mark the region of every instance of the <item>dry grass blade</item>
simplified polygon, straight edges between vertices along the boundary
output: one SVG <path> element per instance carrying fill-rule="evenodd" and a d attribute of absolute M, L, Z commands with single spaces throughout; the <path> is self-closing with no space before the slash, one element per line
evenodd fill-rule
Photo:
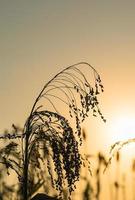
<path fill-rule="evenodd" d="M 123 147 L 132 143 L 135 143 L 135 138 L 133 138 L 123 141 L 119 141 L 115 143 L 111 146 L 110 152 L 110 156 L 105 168 L 104 171 L 105 172 L 108 167 L 111 163 L 114 156 L 117 155 L 117 154 Z"/>

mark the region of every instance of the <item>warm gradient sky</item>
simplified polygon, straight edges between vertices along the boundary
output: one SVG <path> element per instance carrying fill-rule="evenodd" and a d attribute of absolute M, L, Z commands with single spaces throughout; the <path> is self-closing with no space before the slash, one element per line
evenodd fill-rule
<path fill-rule="evenodd" d="M 12 122 L 21 124 L 22 125 L 28 113 L 35 98 L 43 84 L 46 82 L 62 68 L 80 61 L 87 61 L 97 69 L 101 75 L 105 88 L 105 92 L 102 98 L 102 109 L 105 115 L 108 120 L 108 124 L 116 118 L 122 115 L 131 119 L 135 118 L 135 97 L 134 93 L 135 81 L 135 28 L 134 24 L 135 20 L 135 1 L 106 1 L 108 0 L 96 1 L 87 0 L 67 1 L 60 0 L 54 1 L 40 0 L 20 1 L 16 0 L 10 1 L 4 1 L 0 0 L 0 128 L 1 132 L 5 127 L 10 128 Z M 96 125 L 102 126 L 102 122 L 98 121 Z M 108 138 L 110 136 L 104 136 Z"/>
<path fill-rule="evenodd" d="M 102 110 L 107 119 L 106 125 L 99 119 L 88 119 L 87 126 L 91 142 L 97 150 L 107 149 L 111 143 L 117 140 L 127 138 L 127 136 L 122 136 L 121 127 L 129 121 L 125 132 L 132 138 L 135 134 L 135 129 L 134 125 L 135 117 L 135 50 L 135 1 L 131 0 L 101 0 L 70 0 L 66 1 L 60 0 L 32 0 L 26 1 L 10 0 L 0 0 L 0 129 L 1 133 L 5 128 L 10 128 L 13 122 L 23 125 L 35 98 L 42 86 L 46 82 L 60 70 L 69 65 L 82 61 L 87 61 L 96 68 L 101 75 L 105 88 L 105 92 L 101 98 L 101 104 Z M 96 139 L 92 135 L 97 135 Z M 93 150 L 92 145 L 90 150 Z"/>

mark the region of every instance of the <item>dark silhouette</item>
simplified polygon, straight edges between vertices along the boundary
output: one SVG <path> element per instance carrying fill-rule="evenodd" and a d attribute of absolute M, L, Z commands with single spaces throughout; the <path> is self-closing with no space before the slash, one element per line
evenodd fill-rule
<path fill-rule="evenodd" d="M 96 185 L 96 195 L 95 196 L 97 200 L 101 199 L 100 198 L 101 188 L 101 177 L 100 179 L 101 173 L 100 175 L 101 171 L 101 167 L 104 166 L 106 166 L 107 162 L 103 154 L 99 152 L 98 155 L 98 167 L 96 171 L 96 180 L 97 178 Z"/>
<path fill-rule="evenodd" d="M 20 195 L 22 200 L 28 200 L 42 185 L 46 183 L 46 177 L 41 176 L 40 172 L 44 165 L 47 167 L 50 177 L 52 185 L 59 193 L 59 197 L 62 198 L 63 189 L 66 185 L 69 198 L 75 187 L 76 181 L 79 181 L 80 175 L 80 170 L 84 163 L 84 160 L 80 153 L 79 148 L 82 143 L 83 137 L 81 134 L 81 124 L 88 115 L 89 110 L 95 116 L 100 115 L 101 119 L 105 122 L 105 120 L 99 108 L 99 104 L 97 96 L 104 90 L 100 77 L 96 70 L 89 64 L 84 62 L 81 62 L 68 67 L 61 71 L 46 84 L 44 86 L 37 97 L 33 105 L 30 113 L 22 130 L 18 129 L 15 125 L 12 126 L 13 130 L 10 134 L 7 131 L 5 135 L 0 136 L 0 138 L 5 140 L 10 141 L 1 151 L 0 157 L 1 163 L 5 165 L 8 174 L 10 168 L 17 174 L 20 186 L 17 194 Z M 84 74 L 83 69 L 86 68 L 87 74 L 92 70 L 94 78 L 94 83 L 89 82 Z M 63 106 L 68 112 L 67 117 L 64 117 L 60 110 L 58 110 L 58 102 L 61 108 L 63 103 Z M 34 169 L 34 177 L 32 170 L 30 169 Z M 70 120 L 70 119 L 72 119 L 72 124 Z M 20 143 L 17 141 L 20 140 Z"/>
<path fill-rule="evenodd" d="M 55 197 L 52 197 L 42 193 L 39 193 L 35 195 L 31 200 L 59 200 Z"/>

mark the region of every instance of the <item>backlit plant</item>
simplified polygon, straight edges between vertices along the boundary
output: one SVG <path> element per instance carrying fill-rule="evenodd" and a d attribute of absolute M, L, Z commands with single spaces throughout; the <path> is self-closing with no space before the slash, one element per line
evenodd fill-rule
<path fill-rule="evenodd" d="M 13 125 L 13 132 L 1 135 L 0 138 L 7 141 L 11 140 L 1 151 L 1 163 L 5 165 L 8 173 L 9 169 L 13 169 L 17 175 L 20 184 L 20 188 L 18 192 L 23 200 L 29 199 L 33 193 L 35 191 L 46 182 L 45 177 L 40 175 L 44 173 L 46 168 L 47 168 L 53 186 L 58 192 L 60 200 L 62 196 L 63 189 L 66 185 L 68 189 L 68 196 L 70 197 L 72 192 L 75 188 L 75 183 L 79 180 L 81 167 L 84 161 L 83 157 L 80 153 L 79 148 L 82 143 L 81 124 L 88 115 L 89 110 L 95 116 L 100 115 L 103 121 L 105 120 L 99 108 L 99 104 L 97 96 L 103 91 L 103 86 L 99 75 L 95 69 L 90 64 L 83 62 L 81 62 L 68 67 L 61 71 L 46 84 L 44 86 L 37 97 L 22 131 Z M 84 74 L 88 75 L 91 71 L 94 79 L 91 84 Z M 67 115 L 62 113 L 63 110 L 68 111 Z M 34 167 L 34 177 L 32 170 Z M 85 73 L 83 71 L 86 67 Z"/>

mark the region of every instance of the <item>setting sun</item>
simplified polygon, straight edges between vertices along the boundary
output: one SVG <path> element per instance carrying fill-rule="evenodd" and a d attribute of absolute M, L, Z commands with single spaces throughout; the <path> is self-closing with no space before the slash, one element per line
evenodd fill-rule
<path fill-rule="evenodd" d="M 112 140 L 115 142 L 119 141 L 120 140 L 125 140 L 130 139 L 135 137 L 135 117 L 133 117 L 129 115 L 121 116 L 123 115 L 118 115 L 113 119 L 112 119 L 109 129 L 110 129 L 109 132 L 112 136 Z"/>
<path fill-rule="evenodd" d="M 118 142 L 122 142 L 124 144 L 120 152 L 123 157 L 122 159 L 123 161 L 123 165 L 125 168 L 126 171 L 130 166 L 131 165 L 131 161 L 134 157 L 135 153 L 135 144 L 134 140 L 135 136 L 135 117 L 133 114 L 127 113 L 125 111 L 125 116 L 124 114 L 118 115 L 118 113 L 114 119 L 112 119 L 112 120 L 109 126 L 108 125 L 108 130 L 110 134 L 110 139 L 112 142 L 111 146 L 112 145 Z M 128 163 L 127 161 L 128 159 Z"/>
<path fill-rule="evenodd" d="M 0 172 L 0 199 L 9 200 L 33 199 L 33 195 L 41 192 L 52 197 L 63 195 L 63 200 L 67 200 L 71 194 L 71 200 L 135 200 L 135 88 L 135 28 L 134 24 L 135 18 L 135 1 L 87 1 L 51 1 L 47 0 L 43 1 L 4 1 L 0 0 L 0 69 Z M 103 175 L 103 171 L 112 154 L 112 161 Z M 89 171 L 93 173 L 89 178 Z M 84 170 L 81 166 L 86 166 Z"/>

